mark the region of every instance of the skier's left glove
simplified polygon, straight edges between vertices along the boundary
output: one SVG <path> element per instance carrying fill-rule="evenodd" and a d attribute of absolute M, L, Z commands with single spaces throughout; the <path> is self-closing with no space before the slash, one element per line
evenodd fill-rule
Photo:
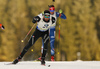
<path fill-rule="evenodd" d="M 60 8 L 59 13 L 61 14 L 63 12 Z"/>
<path fill-rule="evenodd" d="M 61 17 L 62 11 L 60 8 L 59 13 L 59 17 Z"/>

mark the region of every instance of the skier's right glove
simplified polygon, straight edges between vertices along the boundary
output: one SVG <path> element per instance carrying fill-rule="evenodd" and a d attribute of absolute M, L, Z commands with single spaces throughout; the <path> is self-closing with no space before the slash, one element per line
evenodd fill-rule
<path fill-rule="evenodd" d="M 39 22 L 41 18 L 39 16 L 35 16 L 37 17 L 34 17 L 32 22 L 34 23 Z"/>

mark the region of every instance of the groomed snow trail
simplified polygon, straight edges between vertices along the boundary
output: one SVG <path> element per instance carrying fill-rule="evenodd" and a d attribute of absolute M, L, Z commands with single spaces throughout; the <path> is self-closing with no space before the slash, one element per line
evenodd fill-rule
<path fill-rule="evenodd" d="M 49 61 L 46 61 L 46 66 L 42 66 L 39 61 L 34 62 L 36 61 L 22 61 L 17 64 L 15 65 L 4 65 L 9 63 L 11 62 L 0 62 L 0 69 L 100 69 L 100 61 L 57 61 L 53 62 Z"/>

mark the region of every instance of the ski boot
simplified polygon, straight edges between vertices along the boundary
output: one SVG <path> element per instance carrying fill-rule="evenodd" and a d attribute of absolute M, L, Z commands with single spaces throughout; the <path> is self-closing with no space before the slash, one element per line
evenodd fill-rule
<path fill-rule="evenodd" d="M 45 65 L 45 59 L 43 58 L 41 58 L 41 65 Z"/>
<path fill-rule="evenodd" d="M 13 64 L 17 64 L 20 60 L 19 59 L 15 59 L 12 63 Z"/>
<path fill-rule="evenodd" d="M 12 64 L 16 64 L 21 60 L 21 56 L 19 56 L 19 57 L 15 59 L 12 63 Z"/>
<path fill-rule="evenodd" d="M 54 61 L 54 56 L 51 56 L 51 61 Z"/>

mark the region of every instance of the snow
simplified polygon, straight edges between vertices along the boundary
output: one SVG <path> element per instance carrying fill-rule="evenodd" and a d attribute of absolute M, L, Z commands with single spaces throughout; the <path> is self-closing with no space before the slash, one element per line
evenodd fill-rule
<path fill-rule="evenodd" d="M 49 61 L 46 61 L 46 66 L 41 65 L 39 61 L 22 61 L 17 64 L 15 65 L 5 65 L 8 63 L 12 63 L 10 62 L 0 62 L 0 69 L 100 69 L 100 61 L 57 61 L 53 62 Z"/>

